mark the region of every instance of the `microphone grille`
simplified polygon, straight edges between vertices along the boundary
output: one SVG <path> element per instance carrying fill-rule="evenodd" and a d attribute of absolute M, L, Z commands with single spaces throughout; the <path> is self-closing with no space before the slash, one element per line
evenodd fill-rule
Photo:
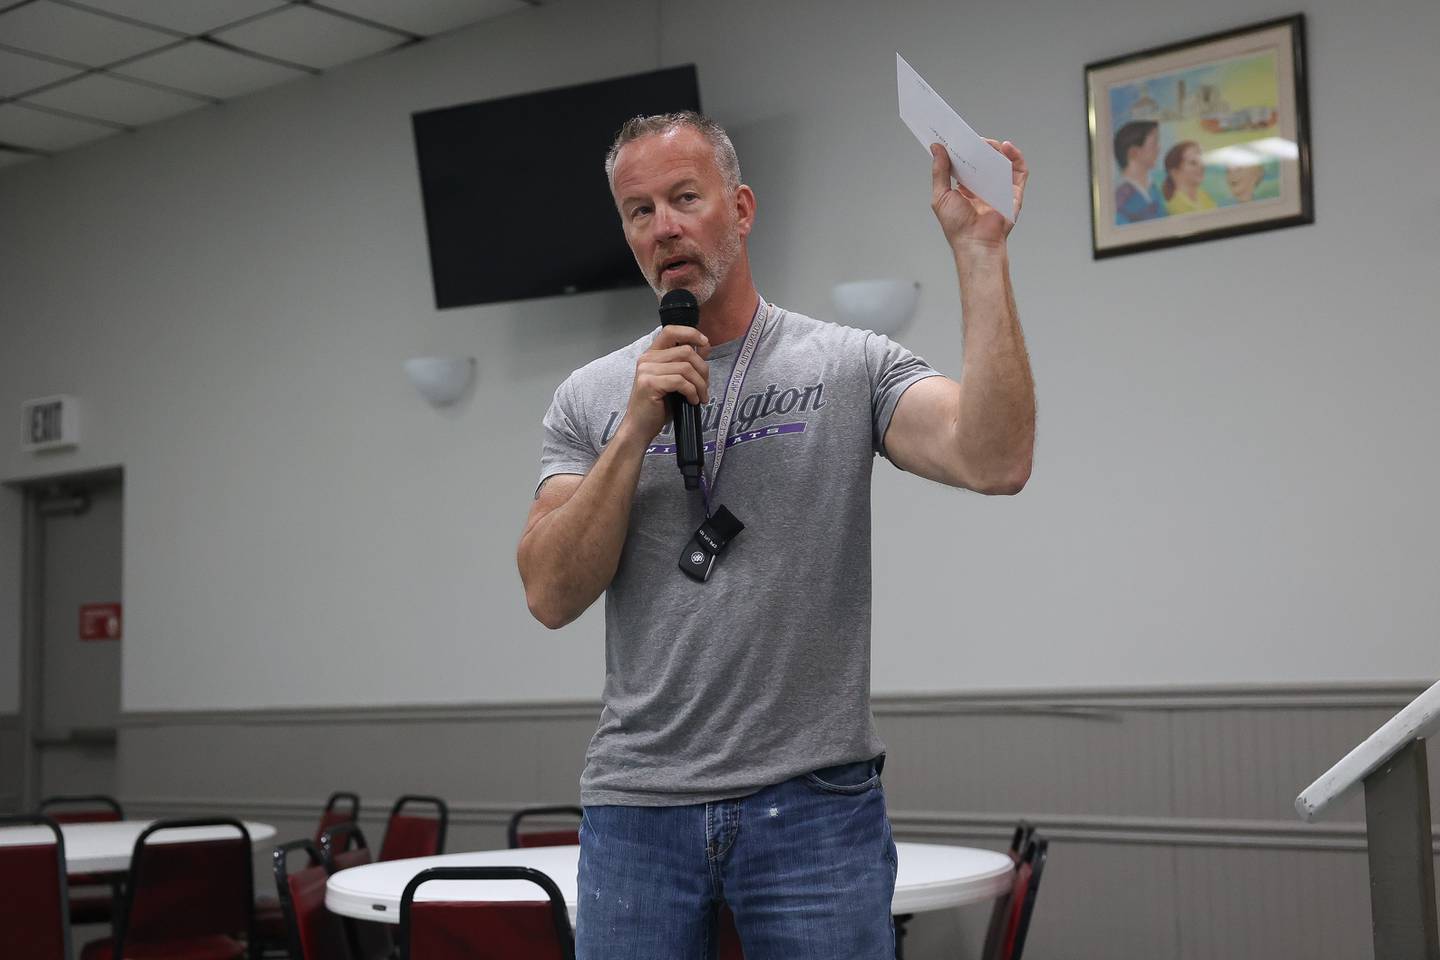
<path fill-rule="evenodd" d="M 662 325 L 680 325 L 696 327 L 699 321 L 699 308 L 697 299 L 690 291 L 683 289 L 676 289 L 665 294 L 660 302 L 659 311 Z"/>

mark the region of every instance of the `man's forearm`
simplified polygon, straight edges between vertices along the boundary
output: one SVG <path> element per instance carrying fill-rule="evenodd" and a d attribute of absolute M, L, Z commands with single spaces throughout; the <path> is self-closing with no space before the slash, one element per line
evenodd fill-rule
<path fill-rule="evenodd" d="M 1029 478 L 1033 453 L 1035 422 L 1035 398 L 1033 381 L 1009 275 L 1007 250 L 1003 243 L 962 245 L 955 249 L 955 262 L 960 286 L 964 329 L 964 353 L 955 439 L 964 462 L 972 466 L 984 486 L 1000 492 L 1018 492 Z"/>
<path fill-rule="evenodd" d="M 615 574 L 628 529 L 628 520 L 647 442 L 632 436 L 621 427 L 569 500 L 540 519 L 523 537 L 518 550 L 518 563 L 529 607 L 537 619 L 553 630 L 576 619 L 606 589 Z"/>

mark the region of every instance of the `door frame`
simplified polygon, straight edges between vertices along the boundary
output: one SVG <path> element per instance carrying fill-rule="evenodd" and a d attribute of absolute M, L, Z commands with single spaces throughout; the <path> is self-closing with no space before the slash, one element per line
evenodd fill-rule
<path fill-rule="evenodd" d="M 122 543 L 124 535 L 124 468 L 116 466 L 34 477 L 5 483 L 22 494 L 20 594 L 21 619 L 19 715 L 22 759 L 19 797 L 21 810 L 35 810 L 40 803 L 39 756 L 41 729 L 41 688 L 43 676 L 42 618 L 44 579 L 44 538 L 40 503 L 67 487 L 117 484 L 121 487 Z M 123 549 L 122 545 L 121 589 L 123 602 Z M 123 645 L 120 650 L 123 677 Z"/>

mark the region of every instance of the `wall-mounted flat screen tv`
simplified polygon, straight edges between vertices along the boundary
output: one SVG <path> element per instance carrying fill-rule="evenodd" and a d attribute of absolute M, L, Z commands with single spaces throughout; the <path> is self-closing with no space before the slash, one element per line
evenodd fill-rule
<path fill-rule="evenodd" d="M 440 309 L 635 286 L 645 282 L 625 241 L 603 169 L 604 156 L 623 122 L 637 115 L 700 109 L 696 68 L 688 65 L 626 77 L 416 113 L 413 122 L 436 304 Z"/>

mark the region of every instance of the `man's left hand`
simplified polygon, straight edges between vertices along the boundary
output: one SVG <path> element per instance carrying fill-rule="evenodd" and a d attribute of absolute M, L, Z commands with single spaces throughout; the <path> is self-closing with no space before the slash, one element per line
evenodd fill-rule
<path fill-rule="evenodd" d="M 937 143 L 931 145 L 932 161 L 932 208 L 951 247 L 958 252 L 962 246 L 975 243 L 996 246 L 1004 244 L 1014 224 L 978 196 L 957 183 L 952 187 L 950 159 L 944 147 Z M 1011 142 L 985 138 L 987 142 L 1011 162 L 1015 217 L 1018 222 L 1028 171 L 1022 152 Z"/>

